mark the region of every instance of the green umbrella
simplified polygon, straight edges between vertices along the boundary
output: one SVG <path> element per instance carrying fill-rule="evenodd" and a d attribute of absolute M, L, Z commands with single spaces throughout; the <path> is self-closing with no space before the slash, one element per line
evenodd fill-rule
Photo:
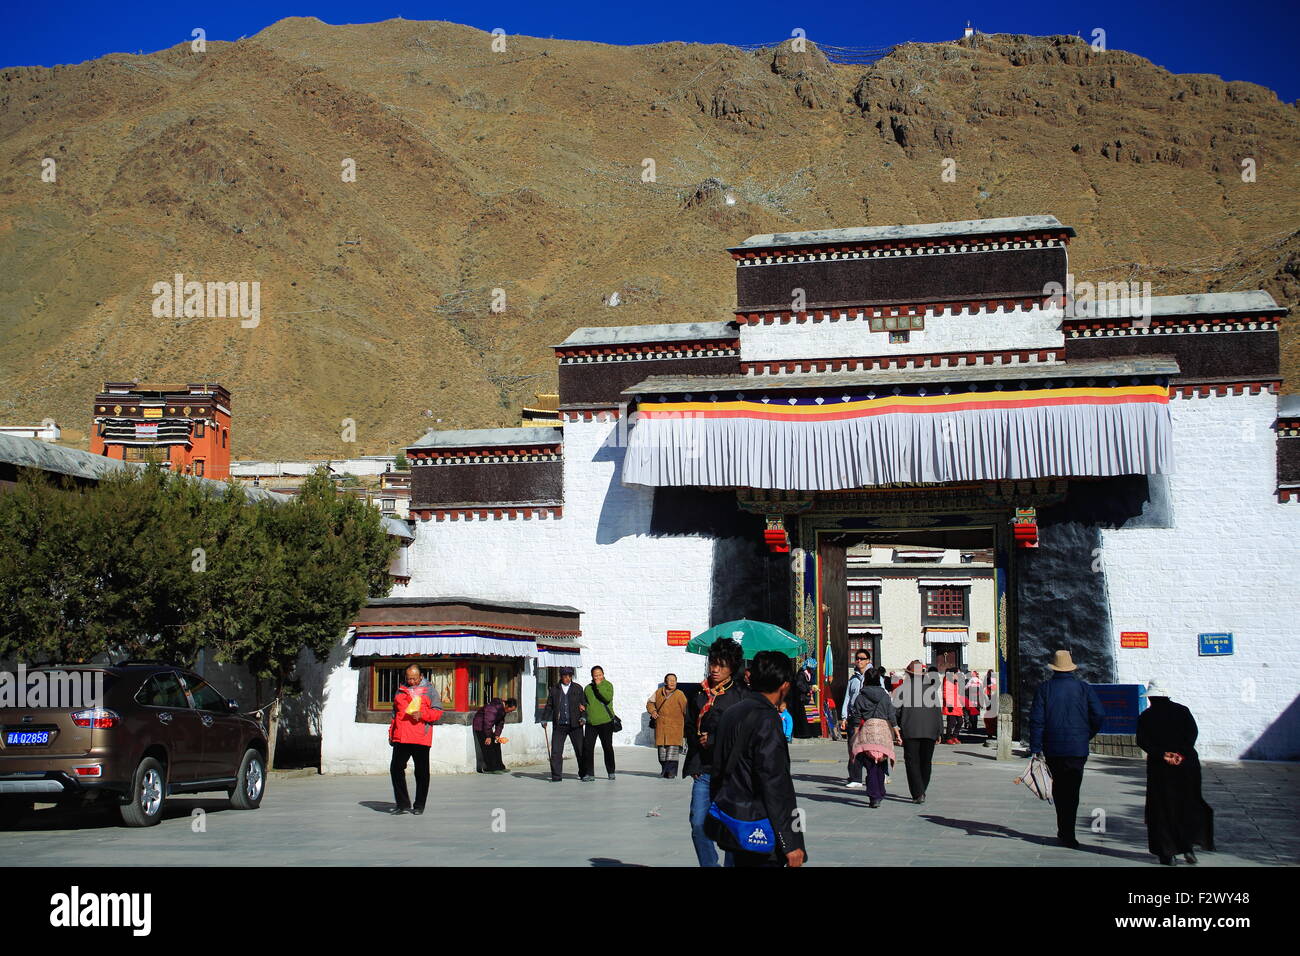
<path fill-rule="evenodd" d="M 793 658 L 801 658 L 808 650 L 806 642 L 784 629 L 769 623 L 744 619 L 718 624 L 695 637 L 686 645 L 686 652 L 702 655 L 707 654 L 710 646 L 717 639 L 723 637 L 733 638 L 741 643 L 745 659 L 750 661 L 760 651 L 779 651 Z"/>

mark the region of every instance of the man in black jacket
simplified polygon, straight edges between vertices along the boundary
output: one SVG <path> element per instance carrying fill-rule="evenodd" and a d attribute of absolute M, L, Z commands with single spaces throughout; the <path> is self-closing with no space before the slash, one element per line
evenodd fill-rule
<path fill-rule="evenodd" d="M 736 866 L 801 866 L 807 857 L 790 768 L 788 750 L 777 709 L 789 689 L 794 676 L 791 659 L 780 652 L 767 651 L 756 654 L 750 669 L 750 693 L 724 716 L 718 727 L 710 786 L 711 798 L 729 815 L 741 821 L 769 820 L 775 835 L 775 849 L 765 853 L 748 852 L 736 843 L 730 831 L 713 819 L 709 828 L 724 848 L 731 848 Z"/>
<path fill-rule="evenodd" d="M 942 702 L 940 682 L 935 674 L 927 674 L 921 661 L 915 660 L 908 665 L 907 676 L 894 696 L 904 750 L 904 762 L 911 795 L 915 804 L 924 804 L 931 776 L 932 764 L 936 741 L 943 730 Z"/>
<path fill-rule="evenodd" d="M 696 692 L 689 695 L 685 727 L 687 747 L 684 770 L 693 780 L 689 815 L 692 841 L 701 867 L 719 867 L 717 848 L 704 829 L 710 801 L 710 780 L 717 726 L 723 715 L 747 695 L 742 678 L 744 661 L 742 646 L 732 638 L 718 638 L 710 647 L 708 654 L 708 677 Z"/>
<path fill-rule="evenodd" d="M 551 689 L 548 699 L 548 715 L 552 723 L 550 746 L 551 782 L 558 782 L 562 780 L 563 759 L 566 739 L 572 743 L 577 767 L 580 776 L 583 750 L 583 736 L 582 723 L 585 710 L 585 696 L 583 687 L 573 681 L 574 668 L 566 667 L 561 669 L 561 681 Z"/>

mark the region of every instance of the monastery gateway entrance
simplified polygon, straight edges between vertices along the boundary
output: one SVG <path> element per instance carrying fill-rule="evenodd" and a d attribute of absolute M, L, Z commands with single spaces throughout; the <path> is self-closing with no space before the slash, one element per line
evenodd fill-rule
<path fill-rule="evenodd" d="M 1037 546 L 1037 510 L 1062 501 L 1067 485 L 1065 480 L 1036 480 L 894 487 L 844 492 L 768 492 L 737 488 L 741 509 L 764 517 L 769 548 L 789 547 L 790 620 L 782 622 L 815 649 L 818 678 L 808 716 L 822 718 L 827 697 L 842 703 L 857 651 L 868 650 L 874 663 L 901 678 L 908 663 L 916 659 L 945 671 L 951 668 L 976 672 L 984 684 L 991 669 L 997 690 L 1014 693 L 1018 683 L 1016 559 L 1021 548 Z"/>
<path fill-rule="evenodd" d="M 816 688 L 806 716 L 825 733 L 824 697 L 842 702 L 856 648 L 871 648 L 876 664 L 900 675 L 909 661 L 996 673 L 997 691 L 1013 695 L 1013 734 L 1019 734 L 1028 693 L 1041 675 L 1021 672 L 1021 651 L 1037 662 L 1057 646 L 1070 650 L 1093 681 L 1107 683 L 1114 674 L 1104 576 L 1094 567 L 1099 541 L 1098 500 L 1149 499 L 1149 476 L 1167 474 L 1170 436 L 1167 379 L 1171 362 L 1094 363 L 1065 377 L 1059 367 L 988 368 L 794 376 L 765 384 L 749 376 L 653 377 L 624 392 L 638 402 L 623 467 L 624 483 L 732 492 L 740 509 L 760 518 L 766 550 L 789 568 L 788 626 L 816 650 Z M 1053 537 L 1036 562 L 1017 559 L 1038 550 L 1040 511 Z"/>

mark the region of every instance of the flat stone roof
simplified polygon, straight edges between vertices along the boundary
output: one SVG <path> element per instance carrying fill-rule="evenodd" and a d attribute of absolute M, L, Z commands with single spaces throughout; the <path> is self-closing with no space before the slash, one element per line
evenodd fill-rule
<path fill-rule="evenodd" d="M 1171 356 L 1152 356 L 1122 360 L 1026 363 L 1022 365 L 995 365 L 916 369 L 887 369 L 858 372 L 811 373 L 776 375 L 652 376 L 624 391 L 625 396 L 687 393 L 752 392 L 798 389 L 830 389 L 993 381 L 1017 381 L 1041 379 L 1074 379 L 1177 375 L 1181 369 Z"/>
<path fill-rule="evenodd" d="M 1285 308 L 1278 305 L 1268 292 L 1262 290 L 1159 296 L 1151 296 L 1151 316 L 1208 315 L 1247 312 L 1286 312 Z M 1133 317 L 1134 299 L 1125 302 L 1108 297 L 1085 303 L 1086 313 L 1076 302 L 1076 314 L 1068 318 Z"/>
<path fill-rule="evenodd" d="M 957 221 L 936 223 L 862 227 L 753 235 L 729 251 L 749 250 L 757 248 L 955 237 L 1016 233 L 1049 229 L 1075 235 L 1075 229 L 1064 225 L 1053 215 L 1033 215 L 1029 216 Z"/>
<path fill-rule="evenodd" d="M 737 325 L 728 321 L 598 327 L 585 327 L 576 329 L 559 345 L 553 348 L 571 348 L 587 346 L 629 344 L 639 344 L 706 339 L 733 339 L 738 337 Z"/>
<path fill-rule="evenodd" d="M 405 521 L 392 517 L 384 517 L 383 522 L 386 532 L 391 536 L 398 537 L 411 541 L 415 540 L 416 535 L 410 528 Z"/>
<path fill-rule="evenodd" d="M 144 463 L 129 463 L 80 450 L 59 446 L 45 441 L 0 433 L 0 462 L 28 468 L 90 480 L 97 480 L 127 469 L 143 469 Z M 277 503 L 287 503 L 290 497 L 255 487 L 241 486 L 248 499 L 253 501 L 268 500 Z M 211 479 L 194 477 L 213 496 L 225 493 L 226 483 Z"/>
<path fill-rule="evenodd" d="M 476 447 L 552 444 L 562 441 L 563 430 L 559 428 L 529 426 L 531 427 L 488 429 L 454 430 L 430 430 L 416 442 L 408 446 L 407 449 Z"/>

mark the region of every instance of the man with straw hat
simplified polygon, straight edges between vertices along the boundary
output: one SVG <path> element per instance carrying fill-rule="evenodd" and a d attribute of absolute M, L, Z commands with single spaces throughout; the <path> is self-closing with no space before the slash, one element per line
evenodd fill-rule
<path fill-rule="evenodd" d="M 913 660 L 907 667 L 907 676 L 893 696 L 897 705 L 897 718 L 903 741 L 905 767 L 911 796 L 915 804 L 924 804 L 931 777 L 932 764 L 936 741 L 944 728 L 940 704 L 941 693 L 937 674 L 927 676 L 924 665 L 920 660 Z"/>
<path fill-rule="evenodd" d="M 1032 754 L 1043 754 L 1052 777 L 1053 793 L 1057 816 L 1058 838 L 1064 847 L 1078 849 L 1080 845 L 1075 837 L 1075 826 L 1084 767 L 1089 753 L 1089 741 L 1100 731 L 1106 713 L 1096 692 L 1074 673 L 1078 668 L 1068 650 L 1056 650 L 1049 668 L 1053 673 L 1050 680 L 1039 683 L 1030 713 L 1030 750 Z"/>

